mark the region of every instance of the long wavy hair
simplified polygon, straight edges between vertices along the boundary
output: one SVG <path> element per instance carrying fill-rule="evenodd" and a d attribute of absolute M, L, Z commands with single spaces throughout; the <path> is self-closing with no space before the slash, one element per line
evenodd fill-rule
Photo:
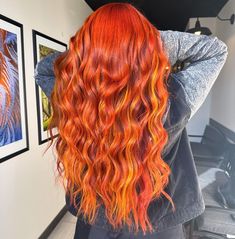
<path fill-rule="evenodd" d="M 136 233 L 140 227 L 145 234 L 148 229 L 152 233 L 153 227 L 146 212 L 151 201 L 163 195 L 169 200 L 175 210 L 173 200 L 164 190 L 168 183 L 171 170 L 167 163 L 163 160 L 161 153 L 168 139 L 168 134 L 163 125 L 163 117 L 166 110 L 169 93 L 167 87 L 167 81 L 171 68 L 169 61 L 162 44 L 159 31 L 149 22 L 141 12 L 129 3 L 109 3 L 96 10 L 87 18 L 82 26 L 69 40 L 69 50 L 61 54 L 56 60 L 54 66 L 56 81 L 51 97 L 53 113 L 49 128 L 53 142 L 52 127 L 57 127 L 58 133 L 56 140 L 57 166 L 58 172 L 70 201 L 77 209 L 77 215 L 82 214 L 90 224 L 94 223 L 99 208 L 102 204 L 105 209 L 105 213 L 110 223 L 115 229 L 127 224 L 129 228 L 134 224 Z M 81 201 L 76 205 L 76 199 L 79 195 Z"/>

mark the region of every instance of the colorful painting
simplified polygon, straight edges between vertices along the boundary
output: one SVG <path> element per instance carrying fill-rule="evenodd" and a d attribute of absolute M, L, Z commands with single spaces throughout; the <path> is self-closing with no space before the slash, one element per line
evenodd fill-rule
<path fill-rule="evenodd" d="M 48 98 L 42 90 L 41 91 L 41 103 L 43 120 L 42 125 L 43 123 L 43 130 L 44 132 L 47 131 L 50 118 L 52 114 L 52 108 L 48 99 Z M 44 58 L 46 56 L 50 54 L 58 51 L 43 45 L 39 44 L 39 52 L 40 56 L 39 58 L 40 60 Z"/>
<path fill-rule="evenodd" d="M 26 111 L 26 96 L 25 87 L 24 68 L 23 45 L 23 25 L 12 20 L 0 14 L 0 163 L 19 154 L 27 150 L 28 150 L 27 114 Z"/>
<path fill-rule="evenodd" d="M 35 84 L 36 90 L 37 105 L 38 119 L 38 138 L 39 144 L 42 144 L 46 142 L 50 139 L 47 129 L 48 129 L 48 125 L 52 114 L 52 108 L 50 104 L 50 102 L 45 94 L 37 84 Z M 67 45 L 66 44 L 59 41 L 39 32 L 35 30 L 33 30 L 33 35 L 34 55 L 34 59 L 35 67 L 38 62 L 46 56 L 52 53 L 57 52 L 62 52 L 66 50 L 67 49 Z M 56 135 L 57 133 L 55 127 L 53 130 L 53 134 Z"/>

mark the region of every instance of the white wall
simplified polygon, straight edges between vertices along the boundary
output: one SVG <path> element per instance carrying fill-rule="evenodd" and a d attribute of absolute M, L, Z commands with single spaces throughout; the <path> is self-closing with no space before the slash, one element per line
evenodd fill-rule
<path fill-rule="evenodd" d="M 226 21 L 220 21 L 218 18 L 216 21 L 216 32 L 219 38 L 223 39 L 223 41 L 227 44 L 228 48 L 228 55 L 226 63 L 220 74 L 220 79 L 216 81 L 213 87 L 212 96 L 211 113 L 211 117 L 231 130 L 235 132 L 235 106 L 234 108 L 235 100 L 235 57 L 234 59 L 235 53 L 235 22 L 233 25 Z M 222 10 L 219 15 L 222 18 L 230 18 L 231 14 L 234 13 L 235 7 L 235 1 L 230 0 L 225 6 Z"/>
<path fill-rule="evenodd" d="M 221 104 L 217 104 L 218 98 L 218 91 L 221 98 L 228 97 L 232 98 L 231 91 L 227 96 L 225 91 L 221 92 L 220 88 L 226 86 L 224 79 L 224 74 L 232 76 L 231 72 L 227 72 L 227 61 L 217 79 L 205 101 L 189 122 L 187 126 L 188 134 L 197 134 L 202 135 L 205 127 L 209 122 L 209 118 L 212 118 L 217 121 L 221 121 L 220 118 L 228 118 L 220 114 L 224 110 L 224 106 Z M 216 36 L 223 41 L 227 43 L 226 33 L 230 27 L 228 23 L 224 21 L 220 21 L 213 17 L 214 18 L 199 18 L 201 25 L 210 28 L 211 32 L 212 32 L 212 36 Z M 190 28 L 195 26 L 196 18 L 191 18 L 188 25 Z M 190 138 L 190 140 L 194 141 L 198 141 L 201 139 L 194 138 Z M 228 18 L 231 14 L 227 13 L 224 18 Z M 229 46 L 229 53 L 231 58 L 232 52 L 231 54 L 231 49 Z M 230 105 L 235 100 L 226 102 Z M 229 110 L 232 107 L 228 107 L 228 112 Z M 223 17 L 221 13 L 220 15 Z"/>
<path fill-rule="evenodd" d="M 211 93 L 210 93 L 202 105 L 192 118 L 190 120 L 187 126 L 188 134 L 193 134 L 202 135 L 206 124 L 209 123 L 210 112 L 211 102 Z M 201 26 L 205 26 L 209 28 L 211 31 L 213 36 L 214 35 L 215 35 L 216 28 L 215 23 L 215 18 L 199 18 Z M 193 28 L 195 25 L 197 18 L 190 18 L 188 25 L 188 28 Z M 201 139 L 199 138 L 190 138 L 190 140 L 194 141 L 198 141 Z"/>
<path fill-rule="evenodd" d="M 38 1 L 26 0 L 0 0 L 0 14 L 4 15 L 23 24 L 24 30 L 25 62 L 28 121 L 30 150 L 14 158 L 8 160 L 0 164 L 0 238 L 5 239 L 35 239 L 41 234 L 62 208 L 65 204 L 64 197 L 64 193 L 61 185 L 55 183 L 54 171 L 55 167 L 55 162 L 51 150 L 42 157 L 46 144 L 38 146 L 37 126 L 35 92 L 34 80 L 33 76 L 34 72 L 32 36 L 32 28 L 68 44 L 69 39 L 82 24 L 86 17 L 92 12 L 88 5 L 83 0 L 42 0 Z"/>

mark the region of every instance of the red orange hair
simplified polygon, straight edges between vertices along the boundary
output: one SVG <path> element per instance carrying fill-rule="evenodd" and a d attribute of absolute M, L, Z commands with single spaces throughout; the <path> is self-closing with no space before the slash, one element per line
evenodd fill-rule
<path fill-rule="evenodd" d="M 57 58 L 54 67 L 56 81 L 51 98 L 53 113 L 51 124 L 57 127 L 59 135 L 56 139 L 57 167 L 60 176 L 63 180 L 65 189 L 71 200 L 75 205 L 75 199 L 79 194 L 81 198 L 78 209 L 78 214 L 82 213 L 91 225 L 94 222 L 100 205 L 104 205 L 107 218 L 114 228 L 121 226 L 125 223 L 130 227 L 135 224 L 136 233 L 140 226 L 143 232 L 154 230 L 147 214 L 147 209 L 151 201 L 163 195 L 170 201 L 174 209 L 174 204 L 171 198 L 164 190 L 168 183 L 168 179 L 171 169 L 161 156 L 161 152 L 168 139 L 168 134 L 163 126 L 162 119 L 165 112 L 169 95 L 166 84 L 171 67 L 162 45 L 159 31 L 145 18 L 143 14 L 129 3 L 109 3 L 99 8 L 86 19 L 83 25 L 69 41 L 69 50 Z"/>

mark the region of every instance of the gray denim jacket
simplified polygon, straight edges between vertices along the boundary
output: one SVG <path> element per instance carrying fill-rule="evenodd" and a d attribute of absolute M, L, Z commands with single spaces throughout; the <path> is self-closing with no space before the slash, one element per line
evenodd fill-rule
<path fill-rule="evenodd" d="M 169 135 L 169 140 L 165 147 L 162 155 L 164 159 L 170 166 L 172 170 L 169 183 L 165 190 L 172 197 L 177 211 L 173 212 L 170 202 L 164 197 L 151 202 L 148 210 L 148 214 L 152 224 L 156 227 L 156 233 L 178 224 L 186 222 L 199 215 L 204 211 L 205 206 L 196 171 L 195 165 L 186 130 L 187 123 L 197 111 L 204 101 L 218 76 L 226 60 L 228 54 L 228 50 L 226 44 L 215 36 L 197 35 L 190 33 L 168 30 L 166 31 L 160 31 L 162 41 L 170 60 L 172 67 L 178 61 L 184 63 L 184 67 L 179 71 L 170 74 L 171 79 L 169 87 L 170 95 L 167 109 L 165 116 L 164 126 L 167 130 Z M 46 57 L 37 64 L 35 71 L 35 78 L 36 82 L 49 98 L 53 88 L 54 82 L 53 64 L 55 59 L 60 53 L 56 53 Z M 96 226 L 112 231 L 114 231 L 104 215 L 104 208 L 101 207 L 96 220 Z M 75 208 L 69 204 L 68 198 L 65 196 L 68 209 L 74 216 L 76 212 Z M 121 230 L 128 232 L 128 227 L 124 227 Z M 142 235 L 142 230 L 138 233 Z"/>

